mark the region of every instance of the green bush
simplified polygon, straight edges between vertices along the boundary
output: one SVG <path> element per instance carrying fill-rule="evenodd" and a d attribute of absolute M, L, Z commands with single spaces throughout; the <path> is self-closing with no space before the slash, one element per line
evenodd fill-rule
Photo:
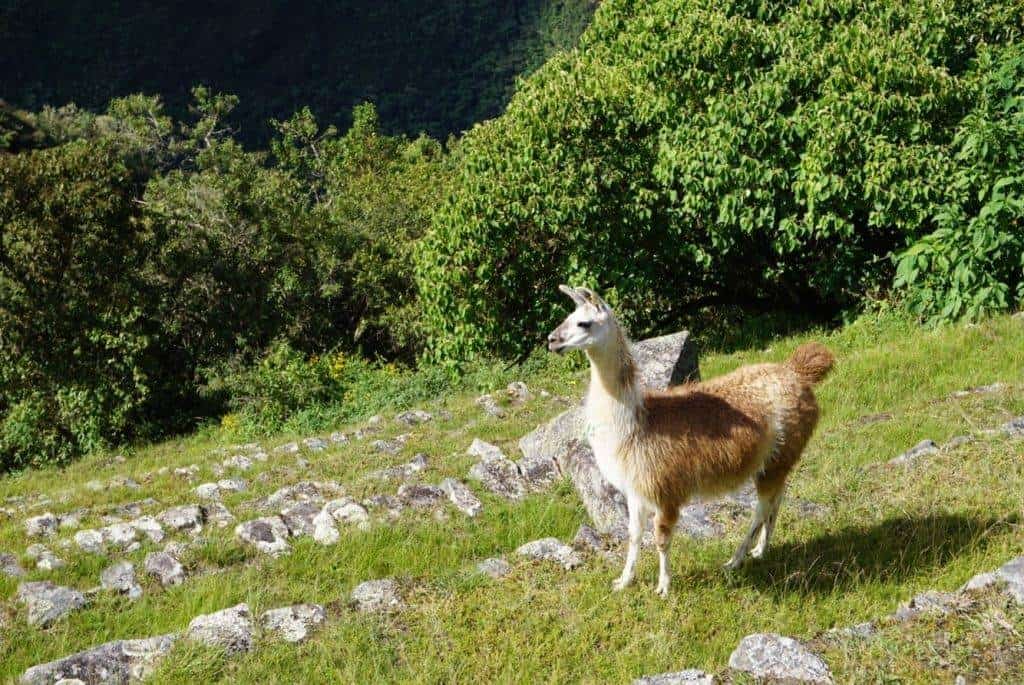
<path fill-rule="evenodd" d="M 963 129 L 988 106 L 983 81 L 997 68 L 994 56 L 1021 38 L 1024 5 L 993 0 L 965 4 L 946 0 L 844 0 L 840 2 L 660 1 L 609 0 L 601 5 L 575 52 L 558 55 L 523 83 L 503 116 L 474 128 L 460 144 L 453 191 L 438 212 L 419 252 L 417 278 L 433 359 L 462 359 L 482 354 L 512 355 L 536 345 L 565 309 L 553 288 L 560 281 L 595 284 L 608 293 L 637 335 L 684 324 L 708 307 L 779 308 L 828 317 L 857 304 L 865 293 L 889 290 L 894 280 L 893 256 L 942 227 L 942 212 L 990 182 L 966 170 L 973 162 L 961 155 Z M 982 290 L 1001 282 L 1008 294 L 1004 301 L 985 296 L 987 307 L 1012 305 L 1017 278 L 987 256 L 974 264 Z M 952 275 L 941 266 L 926 271 L 946 284 L 932 290 L 945 299 Z M 990 222 L 1005 238 L 1009 203 Z M 953 306 L 950 316 L 969 311 Z"/>

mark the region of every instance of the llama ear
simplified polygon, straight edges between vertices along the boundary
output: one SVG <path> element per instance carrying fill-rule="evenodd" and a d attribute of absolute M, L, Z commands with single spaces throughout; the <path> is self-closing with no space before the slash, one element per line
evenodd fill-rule
<path fill-rule="evenodd" d="M 585 287 L 577 288 L 577 293 L 582 296 L 584 302 L 602 311 L 610 311 L 610 308 L 604 300 L 593 291 Z"/>
<path fill-rule="evenodd" d="M 567 285 L 562 284 L 558 286 L 559 290 L 569 297 L 578 305 L 586 304 L 586 301 L 579 291 Z"/>

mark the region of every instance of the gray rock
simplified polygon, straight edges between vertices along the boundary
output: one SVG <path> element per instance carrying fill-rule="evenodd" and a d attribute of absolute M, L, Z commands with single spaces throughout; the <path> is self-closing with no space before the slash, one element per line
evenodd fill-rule
<path fill-rule="evenodd" d="M 698 350 L 688 331 L 684 330 L 676 333 L 644 340 L 633 344 L 633 354 L 639 368 L 641 380 L 647 388 L 664 388 L 700 380 Z"/>
<path fill-rule="evenodd" d="M 333 443 L 337 444 L 341 444 L 346 443 L 350 441 L 348 436 L 341 432 L 334 432 L 329 436 L 329 440 Z"/>
<path fill-rule="evenodd" d="M 1024 555 L 1011 560 L 993 572 L 979 574 L 970 579 L 961 589 L 961 591 L 969 591 L 978 590 L 993 585 L 1001 585 L 1005 592 L 1019 604 L 1024 605 Z"/>
<path fill-rule="evenodd" d="M 160 523 L 169 528 L 176 531 L 182 531 L 194 534 L 201 531 L 204 520 L 202 511 L 200 507 L 196 505 L 185 505 L 171 508 L 160 513 L 156 518 Z"/>
<path fill-rule="evenodd" d="M 996 382 L 989 385 L 980 386 L 963 390 L 956 391 L 951 394 L 952 397 L 957 398 L 961 398 L 973 395 L 984 394 L 990 394 L 1000 392 L 1007 388 L 1006 384 L 1000 382 Z"/>
<path fill-rule="evenodd" d="M 511 400 L 516 403 L 525 403 L 532 397 L 527 385 L 521 381 L 516 381 L 509 383 L 506 389 L 506 393 Z"/>
<path fill-rule="evenodd" d="M 325 622 L 327 617 L 324 608 L 317 604 L 300 604 L 267 611 L 260 616 L 260 623 L 266 631 L 279 634 L 285 641 L 295 643 L 304 641 L 313 630 Z"/>
<path fill-rule="evenodd" d="M 311 451 L 323 451 L 328 447 L 328 443 L 324 440 L 318 437 L 309 437 L 302 441 L 304 446 Z"/>
<path fill-rule="evenodd" d="M 467 452 L 472 456 L 476 456 L 480 459 L 470 470 L 468 475 L 472 479 L 480 482 L 485 488 L 494 493 L 507 498 L 515 500 L 523 498 L 528 492 L 526 482 L 520 473 L 516 464 L 506 457 L 502 451 L 495 446 L 475 438 Z"/>
<path fill-rule="evenodd" d="M 381 579 L 365 581 L 354 588 L 350 596 L 351 603 L 356 610 L 363 612 L 388 612 L 399 611 L 405 608 L 398 585 L 393 579 Z"/>
<path fill-rule="evenodd" d="M 122 548 L 123 549 L 127 547 L 137 539 L 138 533 L 134 527 L 126 523 L 114 523 L 99 530 L 104 542 L 110 545 Z"/>
<path fill-rule="evenodd" d="M 573 546 L 576 550 L 594 553 L 601 553 L 607 550 L 607 546 L 601 535 L 593 527 L 586 525 L 581 525 L 573 541 Z"/>
<path fill-rule="evenodd" d="M 223 468 L 232 468 L 243 471 L 251 469 L 254 464 L 253 459 L 245 455 L 240 454 L 234 455 L 226 459 L 222 463 Z"/>
<path fill-rule="evenodd" d="M 452 504 L 461 512 L 470 517 L 474 517 L 478 515 L 482 509 L 482 503 L 464 484 L 452 478 L 447 478 L 440 483 L 440 487 L 447 495 Z"/>
<path fill-rule="evenodd" d="M 105 545 L 102 534 L 98 530 L 87 529 L 75 532 L 74 539 L 75 543 L 84 551 L 89 553 L 100 554 L 105 551 Z"/>
<path fill-rule="evenodd" d="M 627 525 L 627 511 L 625 498 L 620 492 L 604 479 L 597 465 L 592 451 L 586 441 L 574 439 L 570 441 L 568 449 L 560 454 L 558 462 L 561 471 L 570 477 L 597 531 L 604 534 L 609 534 L 619 538 L 625 538 Z M 582 421 L 582 412 L 578 416 Z"/>
<path fill-rule="evenodd" d="M 952 438 L 940 448 L 945 452 L 949 452 L 954 451 L 968 444 L 975 442 L 974 436 L 970 435 L 960 435 Z"/>
<path fill-rule="evenodd" d="M 235 521 L 234 515 L 220 502 L 209 502 L 200 506 L 204 522 L 215 526 L 218 528 L 225 528 Z"/>
<path fill-rule="evenodd" d="M 260 551 L 275 557 L 290 553 L 290 546 L 287 541 L 289 530 L 283 520 L 278 516 L 271 516 L 247 521 L 236 526 L 235 533 L 240 540 L 254 546 Z"/>
<path fill-rule="evenodd" d="M 29 557 L 35 561 L 37 569 L 45 571 L 51 571 L 66 566 L 65 562 L 54 554 L 50 549 L 43 545 L 39 544 L 35 544 L 28 547 L 26 553 Z"/>
<path fill-rule="evenodd" d="M 151 541 L 155 543 L 163 542 L 165 535 L 162 527 L 155 517 L 146 515 L 148 516 L 142 516 L 131 521 L 129 523 L 133 528 L 146 536 Z"/>
<path fill-rule="evenodd" d="M 118 476 L 111 479 L 110 484 L 110 488 L 121 487 L 128 489 L 137 490 L 141 488 L 140 484 L 132 478 L 124 476 Z"/>
<path fill-rule="evenodd" d="M 395 496 L 384 494 L 377 494 L 367 498 L 363 501 L 363 505 L 368 509 L 375 510 L 383 509 L 388 517 L 394 519 L 400 516 L 402 511 L 405 507 L 403 502 Z"/>
<path fill-rule="evenodd" d="M 867 621 L 847 627 L 830 629 L 827 634 L 844 638 L 861 639 L 866 639 L 874 636 L 877 632 L 877 627 L 873 621 Z"/>
<path fill-rule="evenodd" d="M 27 607 L 27 620 L 30 625 L 37 625 L 45 627 L 62 618 L 68 614 L 85 606 L 87 602 L 83 594 L 71 588 L 56 585 L 48 580 L 39 582 L 26 582 L 19 585 L 16 596 L 18 601 Z"/>
<path fill-rule="evenodd" d="M 278 446 L 272 451 L 277 454 L 295 454 L 299 452 L 300 448 L 298 442 L 291 442 Z"/>
<path fill-rule="evenodd" d="M 394 456 L 400 453 L 408 439 L 408 435 L 402 435 L 390 440 L 382 440 L 384 439 L 374 440 L 371 444 L 372 448 L 379 452 Z"/>
<path fill-rule="evenodd" d="M 397 466 L 384 469 L 370 473 L 371 477 L 382 480 L 407 479 L 424 470 L 427 466 L 427 460 L 426 455 L 419 453 L 414 456 L 408 463 Z"/>
<path fill-rule="evenodd" d="M 444 490 L 439 487 L 431 485 L 405 484 L 398 488 L 397 496 L 403 503 L 414 508 L 429 508 L 435 506 L 446 498 L 446 494 Z"/>
<path fill-rule="evenodd" d="M 210 482 L 201 484 L 193 490 L 194 494 L 201 499 L 218 499 L 220 496 L 220 491 L 216 483 Z"/>
<path fill-rule="evenodd" d="M 144 569 L 147 574 L 156 578 L 163 587 L 178 585 L 185 581 L 185 569 L 176 557 L 165 551 L 158 551 L 147 555 L 144 564 Z"/>
<path fill-rule="evenodd" d="M 292 536 L 309 535 L 314 534 L 314 518 L 322 511 L 322 506 L 311 501 L 302 501 L 283 508 L 281 512 L 281 517 Z"/>
<path fill-rule="evenodd" d="M 57 533 L 59 525 L 59 520 L 52 512 L 47 512 L 43 514 L 30 518 L 25 521 L 25 527 L 26 535 L 31 538 L 51 537 Z"/>
<path fill-rule="evenodd" d="M 964 601 L 958 594 L 930 590 L 917 595 L 897 609 L 893 616 L 897 621 L 902 622 L 912 619 L 923 613 L 947 614 Z"/>
<path fill-rule="evenodd" d="M 120 684 L 143 680 L 151 675 L 162 658 L 168 654 L 177 638 L 175 633 L 151 638 L 113 641 L 55 661 L 31 667 L 22 676 L 20 682 L 24 685 L 49 685 L 59 682 L 69 682 Z"/>
<path fill-rule="evenodd" d="M 633 681 L 633 685 L 715 685 L 716 681 L 714 677 L 704 671 L 697 669 L 687 669 L 682 671 L 666 673 L 655 675 L 644 676 Z"/>
<path fill-rule="evenodd" d="M 932 440 L 926 438 L 910 449 L 889 461 L 888 464 L 892 466 L 903 465 L 909 465 L 913 463 L 921 457 L 936 453 L 939 451 L 938 445 Z"/>
<path fill-rule="evenodd" d="M 1024 437 L 1024 415 L 1013 419 L 1003 424 L 1000 429 L 1004 434 L 1010 437 L 1017 438 Z"/>
<path fill-rule="evenodd" d="M 830 670 L 825 662 L 794 639 L 776 634 L 753 634 L 744 638 L 730 656 L 729 668 L 748 674 L 754 678 L 772 682 L 795 683 L 832 683 L 833 679 Z"/>
<path fill-rule="evenodd" d="M 189 481 L 193 480 L 199 474 L 199 466 L 195 464 L 192 464 L 186 467 L 179 467 L 174 469 L 173 473 L 175 476 L 183 479 Z"/>
<path fill-rule="evenodd" d="M 80 525 L 82 517 L 88 513 L 86 509 L 81 509 L 64 514 L 58 517 L 59 523 L 59 529 L 64 530 L 68 530 L 77 529 Z"/>
<path fill-rule="evenodd" d="M 505 559 L 496 557 L 485 559 L 478 563 L 476 567 L 478 572 L 494 579 L 499 579 L 508 575 L 512 570 L 510 565 Z"/>
<path fill-rule="evenodd" d="M 198 616 L 191 621 L 185 634 L 188 638 L 206 645 L 223 648 L 227 653 L 232 654 L 248 651 L 253 647 L 253 626 L 248 605 L 243 603 L 214 613 Z"/>
<path fill-rule="evenodd" d="M 282 487 L 266 498 L 257 502 L 256 506 L 261 509 L 278 511 L 283 508 L 301 502 L 310 502 L 321 504 L 327 499 L 339 497 L 345 494 L 345 488 L 333 481 L 318 482 L 312 481 L 301 481 L 292 485 Z"/>
<path fill-rule="evenodd" d="M 428 412 L 417 409 L 403 412 L 399 414 L 395 417 L 395 421 L 403 425 L 410 427 L 431 421 L 434 416 Z"/>
<path fill-rule="evenodd" d="M 483 409 L 483 411 L 488 415 L 497 418 L 505 418 L 505 411 L 500 407 L 492 396 L 488 394 L 489 395 L 482 395 L 475 400 L 475 404 Z"/>
<path fill-rule="evenodd" d="M 337 522 L 348 526 L 354 525 L 362 529 L 368 528 L 369 522 L 369 515 L 366 509 L 361 505 L 348 498 L 342 498 L 327 502 L 313 520 L 313 526 L 312 537 L 320 544 L 328 545 L 336 543 L 340 537 L 336 526 Z"/>
<path fill-rule="evenodd" d="M 560 564 L 568 571 L 582 565 L 584 561 L 581 555 L 570 546 L 561 542 L 556 538 L 551 537 L 529 542 L 517 548 L 516 553 L 532 559 L 552 561 Z"/>
<path fill-rule="evenodd" d="M 100 576 L 101 586 L 105 589 L 128 595 L 132 600 L 142 596 L 142 589 L 135 581 L 135 568 L 129 561 L 120 561 L 113 564 L 102 571 Z"/>
<path fill-rule="evenodd" d="M 20 564 L 18 559 L 14 554 L 8 553 L 0 553 L 0 574 L 9 577 L 23 577 L 26 573 Z"/>

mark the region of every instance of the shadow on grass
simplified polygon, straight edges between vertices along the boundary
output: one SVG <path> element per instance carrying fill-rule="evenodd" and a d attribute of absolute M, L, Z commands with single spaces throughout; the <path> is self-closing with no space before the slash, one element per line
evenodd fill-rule
<path fill-rule="evenodd" d="M 735 573 L 735 582 L 760 588 L 778 595 L 821 595 L 872 583 L 898 583 L 908 578 L 945 565 L 969 552 L 982 550 L 1020 521 L 1018 515 L 999 518 L 949 514 L 893 517 L 873 526 L 852 526 L 802 542 L 779 541 L 762 560 L 751 560 Z"/>

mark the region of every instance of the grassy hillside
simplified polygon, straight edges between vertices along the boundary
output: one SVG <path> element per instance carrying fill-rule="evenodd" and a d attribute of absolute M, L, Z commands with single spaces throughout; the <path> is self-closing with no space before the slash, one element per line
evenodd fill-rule
<path fill-rule="evenodd" d="M 499 113 L 510 94 L 515 76 L 539 66 L 554 50 L 574 44 L 594 8 L 589 0 L 446 0 L 442 2 L 292 2 L 261 0 L 241 6 L 223 3 L 81 2 L 35 2 L 8 0 L 0 4 L 0 93 L 15 106 L 31 109 L 70 102 L 101 109 L 112 98 L 138 92 L 162 95 L 179 115 L 187 104 L 189 89 L 198 82 L 242 97 L 237 119 L 245 141 L 262 143 L 269 135 L 267 118 L 285 119 L 302 106 L 309 106 L 321 121 L 345 125 L 352 107 L 365 99 L 377 102 L 386 130 L 443 137 Z"/>
<path fill-rule="evenodd" d="M 133 638 L 183 630 L 193 617 L 247 601 L 253 613 L 304 601 L 326 605 L 329 620 L 307 643 L 296 646 L 258 635 L 254 650 L 235 657 L 180 641 L 153 677 L 154 682 L 628 682 L 639 675 L 695 667 L 720 672 L 742 636 L 765 630 L 810 639 L 828 629 L 882 617 L 920 590 L 953 590 L 977 572 L 993 569 L 1023 550 L 1024 442 L 988 430 L 1024 413 L 1024 319 L 1004 317 L 978 325 L 922 330 L 900 320 L 866 317 L 839 332 L 780 339 L 769 347 L 703 358 L 704 376 L 716 375 L 748 362 L 784 359 L 803 339 L 822 337 L 838 356 L 836 371 L 820 389 L 823 421 L 791 483 L 790 498 L 824 506 L 824 516 L 802 517 L 795 506 L 784 507 L 773 547 L 763 561 L 750 563 L 730 578 L 721 569 L 746 526 L 746 514 L 725 521 L 727 536 L 702 542 L 679 536 L 673 547 L 674 586 L 667 602 L 654 595 L 655 554 L 643 554 L 636 586 L 616 595 L 609 590 L 621 562 L 592 556 L 576 571 L 516 557 L 515 547 L 551 535 L 568 542 L 587 518 L 571 485 L 564 481 L 515 505 L 467 484 L 483 499 L 483 513 L 471 520 L 445 504 L 432 514 L 408 510 L 392 523 L 376 518 L 367 531 L 342 530 L 340 542 L 325 548 L 307 536 L 291 539 L 291 554 L 273 560 L 241 544 L 228 528 L 209 525 L 181 557 L 190 577 L 182 584 L 164 589 L 140 570 L 146 553 L 160 546 L 147 542 L 124 557 L 135 563 L 144 594 L 136 601 L 100 591 L 88 607 L 45 630 L 29 626 L 14 599 L 18 581 L 0 575 L 0 620 L 9 624 L 0 646 L 0 679 L 14 678 L 26 668 L 116 638 Z M 282 435 L 262 443 L 270 457 L 243 472 L 228 468 L 225 474 L 246 479 L 246 492 L 224 494 L 223 502 L 240 522 L 256 516 L 252 501 L 300 480 L 336 480 L 357 501 L 398 487 L 367 476 L 373 470 L 404 463 L 421 451 L 429 461 L 418 482 L 435 483 L 448 476 L 463 480 L 474 461 L 465 451 L 475 437 L 493 442 L 515 460 L 517 439 L 583 392 L 583 376 L 565 359 L 552 359 L 548 366 L 525 379 L 535 397 L 498 418 L 484 414 L 471 397 L 444 397 L 423 407 L 438 417 L 409 429 L 388 418 L 379 434 L 316 452 L 277 454 L 271 448 L 300 436 Z M 48 510 L 58 514 L 82 509 L 81 528 L 98 528 L 113 505 L 153 498 L 145 513 L 196 501 L 193 486 L 216 478 L 230 441 L 216 432 L 142 449 L 125 459 L 94 455 L 61 470 L 41 469 L 0 479 L 0 503 L 9 513 L 0 523 L 0 551 L 15 552 L 29 568 L 23 519 Z M 1024 626 L 1024 612 L 997 595 L 985 595 L 977 611 L 889 626 L 871 640 L 814 642 L 840 682 L 897 679 L 902 682 L 950 681 L 958 673 L 977 681 L 1012 682 L 1024 678 L 1024 655 L 1012 648 Z M 54 572 L 30 570 L 29 577 L 90 589 L 111 559 L 61 547 L 74 531 L 63 530 L 46 544 L 68 563 Z M 355 613 L 348 606 L 349 591 L 364 579 L 396 578 L 408 608 L 391 616 Z M 885 463 L 925 437 L 944 443 L 969 433 L 974 442 L 923 457 L 909 467 Z M 479 559 L 505 555 L 513 570 L 498 581 L 473 572 Z M 398 455 L 377 452 L 370 441 L 411 433 Z M 174 467 L 199 466 L 191 483 L 173 475 Z M 134 480 L 138 488 L 104 484 L 120 476 Z M 997 383 L 983 392 L 958 392 Z"/>

